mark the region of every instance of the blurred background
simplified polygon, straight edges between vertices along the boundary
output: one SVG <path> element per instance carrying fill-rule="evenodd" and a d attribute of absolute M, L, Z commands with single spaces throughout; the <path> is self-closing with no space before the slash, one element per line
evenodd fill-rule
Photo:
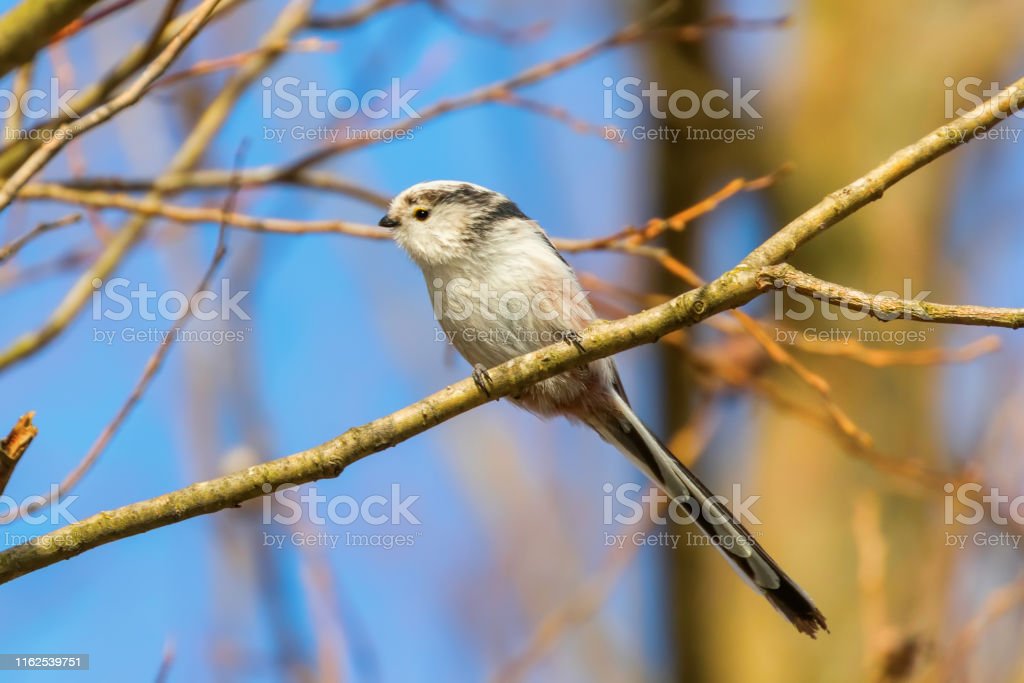
<path fill-rule="evenodd" d="M 176 162 L 179 170 L 280 169 L 334 144 L 310 175 L 246 184 L 234 199 L 237 213 L 293 221 L 296 235 L 228 227 L 228 253 L 209 289 L 243 294 L 240 316 L 184 323 L 196 335 L 175 343 L 106 447 L 91 448 L 128 400 L 174 320 L 147 320 L 138 304 L 123 321 L 103 315 L 121 307 L 97 293 L 52 341 L 18 360 L 1 354 L 0 427 L 33 409 L 40 432 L 5 490 L 6 511 L 56 484 L 93 454 L 66 510 L 78 519 L 313 446 L 468 376 L 470 368 L 438 337 L 420 273 L 392 243 L 311 222 L 377 223 L 385 199 L 419 180 L 460 178 L 504 192 L 558 239 L 597 238 L 696 206 L 692 219 L 649 245 L 669 252 L 600 248 L 567 254 L 604 318 L 621 317 L 690 288 L 678 264 L 713 278 L 802 211 L 947 120 L 993 82 L 1006 87 L 1024 71 L 1017 2 L 683 2 L 637 33 L 618 33 L 656 9 L 647 3 L 423 0 L 372 3 L 230 1 L 140 103 L 68 145 L 0 219 L 0 245 L 47 221 L 63 221 L 0 262 L 1 348 L 40 326 L 120 232 L 140 221 L 116 197 L 138 198 Z M 1024 681 L 1020 524 L 989 514 L 973 525 L 949 520 L 965 483 L 1011 496 L 1024 494 L 1021 337 L 1008 331 L 852 320 L 816 306 L 808 318 L 782 295 L 764 297 L 745 308 L 766 341 L 732 315 L 617 357 L 633 406 L 716 491 L 756 497 L 754 534 L 826 613 L 831 633 L 813 641 L 799 634 L 685 529 L 633 511 L 650 486 L 624 459 L 590 432 L 491 403 L 296 492 L 120 540 L 4 585 L 4 652 L 90 653 L 89 672 L 32 674 L 40 680 L 355 681 Z M 924 168 L 798 253 L 792 263 L 820 277 L 867 291 L 926 292 L 930 301 L 1021 307 L 1021 119 L 1015 116 L 993 133 Z M 3 78 L 4 93 L 34 88 L 85 91 L 146 44 L 169 4 L 107 1 L 90 8 L 82 25 Z M 212 259 L 219 222 L 156 214 L 104 282 L 125 278 L 124 290 L 193 293 Z M 725 90 L 729 116 L 657 117 L 651 105 L 632 118 L 623 79 L 673 92 Z M 363 94 L 381 88 L 387 116 L 318 117 L 305 100 L 293 116 L 286 96 L 306 87 Z M 160 197 L 165 205 L 218 211 L 230 187 L 195 176 Z M 28 146 L 17 134 L 47 123 L 7 109 L 1 172 Z M 4 548 L 69 521 L 40 513 L 42 521 L 6 520 Z M 302 492 L 326 500 L 291 519 Z M 387 519 L 345 513 L 371 500 Z M 411 91 L 414 120 L 395 103 Z M 756 113 L 734 107 L 738 87 Z M 185 140 L 199 149 L 182 163 Z M 79 193 L 56 201 L 60 186 Z"/>

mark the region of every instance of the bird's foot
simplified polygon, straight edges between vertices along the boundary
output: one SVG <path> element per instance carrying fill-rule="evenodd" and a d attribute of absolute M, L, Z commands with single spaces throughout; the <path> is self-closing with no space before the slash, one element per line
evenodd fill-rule
<path fill-rule="evenodd" d="M 582 343 L 582 336 L 577 332 L 573 330 L 569 330 L 563 334 L 562 339 L 565 343 L 570 344 L 576 348 L 579 352 L 583 353 L 585 349 Z"/>
<path fill-rule="evenodd" d="M 475 383 L 482 392 L 490 398 L 490 392 L 486 385 L 493 384 L 493 381 L 484 365 L 478 363 L 474 365 L 472 376 Z"/>

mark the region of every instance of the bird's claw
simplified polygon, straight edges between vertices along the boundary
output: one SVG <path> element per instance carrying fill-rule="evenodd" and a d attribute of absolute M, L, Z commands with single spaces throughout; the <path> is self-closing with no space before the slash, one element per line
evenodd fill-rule
<path fill-rule="evenodd" d="M 582 343 L 582 336 L 577 332 L 573 330 L 565 332 L 562 339 L 565 343 L 570 344 L 576 348 L 579 352 L 583 353 L 585 349 Z"/>
<path fill-rule="evenodd" d="M 484 365 L 477 363 L 473 367 L 472 377 L 475 383 L 482 392 L 490 398 L 490 392 L 486 385 L 493 384 L 493 381 L 489 374 L 487 369 Z"/>

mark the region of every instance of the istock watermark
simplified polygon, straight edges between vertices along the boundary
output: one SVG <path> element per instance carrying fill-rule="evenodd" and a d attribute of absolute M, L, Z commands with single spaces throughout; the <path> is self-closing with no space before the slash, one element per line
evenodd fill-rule
<path fill-rule="evenodd" d="M 261 488 L 267 495 L 262 498 L 262 520 L 264 524 L 291 525 L 303 523 L 322 525 L 329 523 L 336 525 L 347 525 L 360 522 L 374 526 L 408 524 L 417 526 L 422 523 L 412 510 L 412 506 L 420 499 L 419 495 L 402 495 L 400 484 L 392 484 L 389 496 L 374 494 L 360 500 L 348 495 L 322 495 L 314 485 L 302 488 L 297 485 L 284 485 L 276 489 L 266 482 Z"/>
<path fill-rule="evenodd" d="M 743 495 L 739 484 L 733 484 L 729 498 L 715 494 L 702 504 L 691 496 L 671 498 L 658 488 L 632 483 L 619 484 L 605 483 L 603 487 L 603 523 L 607 526 L 638 526 L 650 523 L 656 526 L 666 526 L 671 522 L 677 525 L 691 525 L 701 520 L 717 525 L 725 521 L 721 508 L 728 508 L 734 518 L 747 528 L 761 523 L 751 508 L 761 497 L 757 495 Z M 717 546 L 728 549 L 749 543 L 748 539 L 731 534 L 721 535 L 709 535 L 694 527 L 679 534 L 665 530 L 660 531 L 604 532 L 604 546 L 622 548 L 628 545 L 669 547 L 675 549 L 681 546 Z"/>
<path fill-rule="evenodd" d="M 204 290 L 189 294 L 176 290 L 157 291 L 144 282 L 134 282 L 126 278 L 114 278 L 105 282 L 98 278 L 93 280 L 92 313 L 93 320 L 123 321 L 133 318 L 149 321 L 175 321 L 186 315 L 200 321 L 229 320 L 247 321 L 251 319 L 241 304 L 250 292 L 246 290 L 232 291 L 230 280 L 226 278 L 221 279 L 217 290 Z"/>
<path fill-rule="evenodd" d="M 774 320 L 779 321 L 805 322 L 813 318 L 833 322 L 847 321 L 858 322 L 871 318 L 884 322 L 899 320 L 927 321 L 929 317 L 924 303 L 932 290 L 915 292 L 911 280 L 905 277 L 902 292 L 882 291 L 870 297 L 861 296 L 853 300 L 815 292 L 808 294 L 780 279 L 774 282 Z M 775 341 L 782 343 L 795 344 L 799 341 L 809 342 L 906 344 L 925 342 L 934 328 L 919 328 L 910 330 L 865 328 L 857 327 L 850 329 L 837 326 L 800 329 L 776 328 Z"/>
<path fill-rule="evenodd" d="M 670 520 L 678 525 L 688 525 L 701 520 L 715 524 L 725 521 L 720 507 L 729 507 L 734 518 L 747 528 L 752 537 L 758 536 L 758 531 L 750 532 L 750 526 L 761 522 L 751 509 L 761 496 L 742 496 L 739 484 L 732 484 L 732 497 L 714 496 L 701 505 L 693 497 L 678 497 L 673 500 L 658 488 L 632 483 L 617 484 L 605 483 L 602 489 L 604 493 L 604 525 L 617 527 L 645 525 L 666 526 Z M 604 531 L 604 546 L 610 548 L 623 548 L 628 545 L 637 546 L 654 546 L 667 548 L 715 546 L 729 550 L 738 546 L 750 545 L 752 539 L 728 533 L 707 533 L 693 526 L 680 532 L 665 530 Z"/>
<path fill-rule="evenodd" d="M 268 527 L 302 527 L 288 531 L 263 531 L 263 546 L 280 549 L 288 545 L 297 547 L 310 546 L 333 548 L 338 546 L 389 549 L 412 546 L 421 533 L 377 532 L 364 532 L 345 529 L 344 533 L 334 533 L 326 529 L 361 524 L 377 527 L 386 525 L 392 527 L 420 526 L 421 522 L 411 508 L 419 499 L 419 495 L 403 495 L 399 484 L 392 484 L 389 495 L 370 495 L 360 499 L 346 495 L 322 495 L 314 485 L 303 488 L 296 485 L 285 485 L 275 490 L 269 483 L 262 486 L 265 495 L 262 500 L 262 523 Z"/>
<path fill-rule="evenodd" d="M 774 316 L 776 320 L 806 321 L 816 315 L 828 321 L 861 321 L 867 318 L 875 318 L 883 321 L 927 319 L 927 311 L 920 305 L 933 291 L 925 290 L 915 293 L 911 279 L 904 277 L 902 294 L 894 291 L 881 291 L 866 300 L 837 298 L 816 292 L 808 294 L 780 279 L 774 280 Z"/>
<path fill-rule="evenodd" d="M 17 93 L 9 89 L 0 89 L 0 121 L 7 123 L 15 119 L 46 122 L 61 118 L 70 120 L 80 118 L 69 102 L 80 93 L 76 89 L 61 90 L 58 78 L 50 77 L 47 88 L 33 88 Z M 29 140 L 44 141 L 58 137 L 65 138 L 71 137 L 69 132 L 46 128 L 17 129 L 4 125 L 4 141 Z"/>
<path fill-rule="evenodd" d="M 56 483 L 51 483 L 47 495 L 30 495 L 20 501 L 6 494 L 0 495 L 0 519 L 9 520 L 18 519 L 23 522 L 34 526 L 43 525 L 62 526 L 80 521 L 68 508 L 79 499 L 77 495 L 60 496 L 60 486 Z"/>
<path fill-rule="evenodd" d="M 126 278 L 115 278 L 105 282 L 98 278 L 93 280 L 92 317 L 93 321 L 118 323 L 130 320 L 153 322 L 161 321 L 161 325 L 147 326 L 117 326 L 113 328 L 93 326 L 92 341 L 108 345 L 118 343 L 164 343 L 169 339 L 176 343 L 201 343 L 219 346 L 227 343 L 244 342 L 252 328 L 233 325 L 228 329 L 212 326 L 172 324 L 177 322 L 246 321 L 252 319 L 244 307 L 244 300 L 250 294 L 248 290 L 233 291 L 229 278 L 222 279 L 216 289 L 207 289 L 188 294 L 175 290 L 156 290 L 144 282 L 135 282 Z"/>
<path fill-rule="evenodd" d="M 436 341 L 506 344 L 524 342 L 548 344 L 571 340 L 571 336 L 561 330 L 572 327 L 572 321 L 587 321 L 593 316 L 587 301 L 588 291 L 581 288 L 575 279 L 568 277 L 548 288 L 497 289 L 486 281 L 457 277 L 449 279 L 435 278 L 429 283 L 432 305 L 435 319 L 450 324 L 449 328 L 457 328 L 458 332 L 447 332 L 443 329 L 435 329 Z M 564 321 L 567 325 L 550 325 L 551 329 L 545 329 L 542 323 L 555 320 Z"/>
<path fill-rule="evenodd" d="M 944 523 L 948 526 L 972 526 L 982 524 L 989 526 L 1013 526 L 1018 529 L 1024 528 L 1024 495 L 1010 495 L 1002 493 L 998 487 L 987 487 L 975 482 L 956 484 L 949 482 L 944 485 Z M 969 545 L 977 547 L 1008 547 L 1016 550 L 1021 547 L 1022 534 L 1017 532 L 985 530 L 965 533 L 945 532 L 945 546 L 964 549 Z M 957 512 L 958 505 L 961 511 Z"/>
<path fill-rule="evenodd" d="M 603 117 L 607 120 L 628 120 L 645 119 L 685 121 L 700 116 L 716 120 L 729 118 L 761 120 L 762 116 L 752 103 L 761 90 L 745 88 L 739 77 L 731 79 L 731 90 L 713 89 L 701 93 L 688 89 L 666 90 L 656 81 L 647 82 L 632 76 L 615 79 L 608 77 L 603 78 Z M 605 139 L 621 143 L 627 140 L 672 142 L 687 141 L 709 141 L 731 143 L 736 141 L 753 140 L 764 127 L 738 128 L 728 127 L 710 128 L 688 125 L 684 127 L 639 124 L 629 127 L 605 126 L 603 133 Z"/>
<path fill-rule="evenodd" d="M 668 90 L 660 87 L 657 81 L 646 83 L 636 77 L 627 77 L 616 79 L 605 77 L 602 82 L 604 89 L 604 118 L 634 119 L 645 116 L 666 120 L 670 115 L 678 120 L 692 118 L 700 114 L 715 119 L 746 117 L 760 119 L 761 115 L 751 102 L 761 91 L 756 89 L 744 89 L 741 78 L 732 78 L 731 91 L 713 89 L 701 94 L 689 89 Z M 615 106 L 619 102 L 628 106 Z"/>
<path fill-rule="evenodd" d="M 322 120 L 333 119 L 337 120 L 353 118 L 357 116 L 372 119 L 421 118 L 411 102 L 420 91 L 416 89 L 403 89 L 400 78 L 392 78 L 389 90 L 371 89 L 361 93 L 348 89 L 322 89 L 316 81 L 304 81 L 295 77 L 286 77 L 275 79 L 267 77 L 262 80 L 263 90 L 262 97 L 263 117 L 288 120 L 304 116 Z"/>
<path fill-rule="evenodd" d="M 935 332 L 934 328 L 902 330 L 894 329 L 870 329 L 859 327 L 851 329 L 839 327 L 809 327 L 797 330 L 780 327 L 776 327 L 774 337 L 777 343 L 795 345 L 800 342 L 811 343 L 866 344 L 885 344 L 899 346 L 927 342 L 930 335 Z"/>
<path fill-rule="evenodd" d="M 740 484 L 732 484 L 730 499 L 720 495 L 714 495 L 702 504 L 691 496 L 671 498 L 659 488 L 632 483 L 617 484 L 605 483 L 603 487 L 603 524 L 635 525 L 648 520 L 657 525 L 667 525 L 670 521 L 676 524 L 691 524 L 700 515 L 718 524 L 722 520 L 717 508 L 724 505 L 730 510 L 734 518 L 744 525 L 759 525 L 762 521 L 750 510 L 760 498 L 759 494 L 743 496 Z M 667 516 L 661 513 L 662 508 L 667 510 Z"/>
<path fill-rule="evenodd" d="M 996 81 L 985 82 L 982 78 L 971 76 L 956 78 L 948 75 L 943 81 L 944 87 L 944 116 L 948 120 L 960 117 L 980 116 L 986 113 L 982 110 L 974 111 L 982 104 L 1002 91 L 1003 87 Z M 1007 141 L 1016 143 L 1021 140 L 1023 131 L 1020 127 L 1006 126 L 997 126 L 984 129 L 965 131 L 947 131 L 948 135 L 956 135 L 961 143 L 968 138 Z M 997 112 L 997 119 L 1003 119 L 1021 115 L 1021 107 L 1015 101 L 1007 112 Z"/>
<path fill-rule="evenodd" d="M 301 118 L 325 122 L 321 125 L 296 124 L 286 127 L 263 125 L 263 140 L 282 143 L 286 140 L 336 143 L 342 141 L 388 142 L 415 139 L 416 130 L 412 127 L 387 127 L 367 128 L 337 124 L 355 119 L 382 120 L 418 119 L 422 117 L 412 102 L 421 90 L 404 88 L 399 78 L 392 78 L 388 89 L 375 88 L 359 92 L 345 88 L 328 89 L 321 87 L 317 81 L 306 81 L 291 76 L 275 79 L 267 77 L 262 80 L 262 115 L 264 120 L 293 120 Z"/>

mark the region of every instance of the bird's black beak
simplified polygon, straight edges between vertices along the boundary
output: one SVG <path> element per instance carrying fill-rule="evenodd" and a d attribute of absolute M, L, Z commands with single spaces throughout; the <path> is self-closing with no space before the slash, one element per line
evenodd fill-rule
<path fill-rule="evenodd" d="M 397 227 L 400 223 L 396 220 L 392 218 L 388 215 L 384 215 L 379 221 L 378 225 L 385 228 L 393 228 Z"/>

